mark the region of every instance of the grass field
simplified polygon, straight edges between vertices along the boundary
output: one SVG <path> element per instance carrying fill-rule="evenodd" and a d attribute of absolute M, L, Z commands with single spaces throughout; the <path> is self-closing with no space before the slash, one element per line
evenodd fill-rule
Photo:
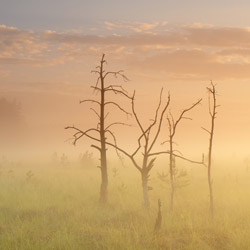
<path fill-rule="evenodd" d="M 150 193 L 151 206 L 149 210 L 145 210 L 142 205 L 142 193 L 140 179 L 136 169 L 119 167 L 116 174 L 110 170 L 109 203 L 105 208 L 98 205 L 100 177 L 98 169 L 71 165 L 64 167 L 40 164 L 36 166 L 30 165 L 11 166 L 2 164 L 0 180 L 0 250 L 95 250 L 99 249 L 116 250 L 155 250 L 159 249 L 186 250 L 245 250 L 250 249 L 250 174 L 243 167 L 235 172 L 233 167 L 226 171 L 226 167 L 214 173 L 215 217 L 212 221 L 209 214 L 208 192 L 206 170 L 199 167 L 189 168 L 187 176 L 190 184 L 176 190 L 174 212 L 169 212 L 169 189 L 157 177 L 157 168 L 152 172 L 151 183 L 153 189 Z M 162 204 L 162 229 L 158 234 L 154 234 L 154 226 L 157 214 L 157 201 L 160 197 Z"/>

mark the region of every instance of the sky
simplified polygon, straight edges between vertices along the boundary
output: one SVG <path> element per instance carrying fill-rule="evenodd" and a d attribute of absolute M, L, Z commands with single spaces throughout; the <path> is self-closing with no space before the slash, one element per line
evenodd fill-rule
<path fill-rule="evenodd" d="M 66 141 L 72 135 L 62 129 L 66 126 L 76 124 L 85 128 L 93 125 L 95 119 L 88 106 L 79 106 L 79 100 L 94 97 L 90 85 L 96 82 L 96 76 L 90 73 L 99 63 L 102 53 L 106 53 L 107 67 L 110 71 L 123 69 L 130 81 L 125 83 L 118 79 L 109 80 L 121 84 L 132 93 L 136 88 L 138 111 L 146 124 L 151 118 L 158 101 L 160 89 L 164 86 L 164 96 L 170 91 L 172 98 L 172 109 L 176 116 L 181 110 L 194 102 L 199 98 L 203 98 L 202 106 L 192 113 L 193 121 L 183 123 L 178 139 L 182 151 L 191 153 L 190 145 L 207 150 L 207 136 L 199 127 L 209 126 L 209 121 L 206 89 L 211 80 L 217 84 L 219 107 L 216 130 L 215 148 L 219 155 L 248 157 L 248 150 L 250 138 L 250 102 L 249 98 L 250 88 L 250 1 L 202 1 L 159 0 L 153 1 L 146 0 L 132 1 L 108 0 L 104 1 L 56 0 L 51 1 L 11 0 L 1 0 L 0 17 L 0 96 L 20 103 L 22 112 L 28 131 L 25 135 L 25 146 L 17 148 L 44 150 L 74 150 Z M 120 115 L 113 110 L 114 119 L 120 119 Z M 129 106 L 126 101 L 121 99 L 122 105 Z M 128 143 L 121 133 L 121 141 Z M 194 154 L 201 155 L 196 149 Z M 167 137 L 167 128 L 163 135 Z M 88 142 L 82 146 L 87 148 Z"/>
<path fill-rule="evenodd" d="M 249 9 L 250 5 L 249 1 L 239 0 L 232 1 L 222 0 L 218 1 L 192 0 L 187 1 L 183 0 L 156 0 L 158 1 L 143 0 L 133 1 L 129 0 L 125 1 L 109 0 L 102 1 L 94 0 L 92 1 L 78 0 L 69 1 L 65 0 L 55 0 L 51 1 L 47 0 L 42 1 L 26 0 L 21 1 L 13 0 L 1 0 L 1 8 L 0 13 L 2 21 L 7 25 L 14 26 L 18 25 L 20 28 L 40 30 L 45 29 L 57 29 L 61 30 L 68 29 L 83 28 L 91 26 L 95 26 L 98 22 L 111 21 L 141 21 L 145 22 L 162 21 L 166 20 L 172 23 L 192 23 L 196 22 L 207 23 L 218 25 L 238 25 L 247 26 L 249 22 Z"/>

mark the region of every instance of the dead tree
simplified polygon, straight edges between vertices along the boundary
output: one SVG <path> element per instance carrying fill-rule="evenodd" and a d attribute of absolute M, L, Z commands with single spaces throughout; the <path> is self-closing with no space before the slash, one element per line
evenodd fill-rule
<path fill-rule="evenodd" d="M 137 140 L 138 145 L 136 149 L 131 153 L 119 147 L 118 148 L 117 144 L 106 143 L 112 146 L 117 150 L 127 156 L 131 161 L 136 169 L 140 172 L 142 183 L 143 198 L 144 206 L 148 209 L 150 205 L 148 193 L 152 188 L 148 184 L 150 175 L 149 174 L 153 167 L 155 162 L 157 153 L 151 153 L 159 136 L 161 129 L 164 116 L 170 103 L 170 95 L 168 95 L 167 103 L 164 106 L 160 112 L 161 105 L 162 101 L 162 97 L 163 89 L 161 89 L 159 101 L 158 105 L 156 109 L 154 118 L 151 123 L 147 126 L 143 126 L 141 122 L 135 109 L 135 91 L 131 99 L 132 113 L 135 119 L 137 125 L 140 129 L 141 133 Z M 141 161 L 138 160 L 138 154 L 142 155 Z"/>
<path fill-rule="evenodd" d="M 155 155 L 158 153 L 152 153 L 152 152 L 161 130 L 164 114 L 165 114 L 170 103 L 170 94 L 168 95 L 168 99 L 159 116 L 159 113 L 161 105 L 162 99 L 162 94 L 163 88 L 160 94 L 160 98 L 158 106 L 156 110 L 154 119 L 149 126 L 145 127 L 142 124 L 135 110 L 135 102 L 134 104 L 135 96 L 135 91 L 132 100 L 132 112 L 137 124 L 141 131 L 141 135 L 137 138 L 138 146 L 132 154 L 128 155 L 134 165 L 141 175 L 142 183 L 143 194 L 144 206 L 148 208 L 150 204 L 149 202 L 148 191 L 152 189 L 148 184 L 149 179 L 150 175 L 149 174 L 153 167 L 156 159 Z M 135 159 L 136 155 L 140 152 L 140 149 L 142 149 L 142 161 L 140 165 Z M 157 125 L 155 133 L 153 130 Z"/>
<path fill-rule="evenodd" d="M 106 101 L 106 93 L 111 92 L 115 94 L 119 94 L 131 99 L 127 93 L 121 85 L 110 85 L 106 86 L 106 81 L 108 76 L 120 77 L 127 82 L 127 77 L 123 73 L 123 71 L 117 71 L 113 72 L 109 71 L 107 73 L 104 69 L 104 65 L 106 62 L 105 58 L 105 54 L 103 54 L 100 62 L 100 66 L 95 67 L 97 69 L 91 72 L 98 75 L 97 81 L 95 85 L 90 87 L 100 94 L 100 100 L 88 99 L 80 101 L 80 103 L 85 103 L 89 102 L 95 104 L 99 107 L 99 112 L 95 109 L 91 108 L 92 111 L 97 115 L 98 119 L 98 123 L 96 128 L 91 128 L 86 130 L 82 130 L 74 126 L 69 126 L 65 129 L 71 129 L 75 131 L 73 144 L 76 144 L 81 137 L 86 136 L 99 143 L 99 145 L 90 145 L 99 151 L 100 155 L 101 184 L 100 193 L 100 203 L 106 204 L 107 200 L 108 193 L 108 185 L 107 156 L 106 152 L 107 150 L 107 137 L 110 136 L 115 141 L 114 135 L 110 129 L 111 126 L 118 125 L 124 123 L 116 122 L 106 125 L 105 120 L 108 114 L 106 111 L 106 106 L 112 105 L 116 107 L 126 114 L 128 114 L 117 102 L 111 101 Z"/>
<path fill-rule="evenodd" d="M 174 142 L 174 136 L 175 138 L 177 128 L 181 121 L 181 120 L 185 119 L 192 120 L 191 118 L 185 116 L 187 113 L 199 104 L 201 103 L 202 99 L 199 99 L 198 101 L 188 108 L 183 110 L 177 119 L 175 120 L 171 112 L 169 112 L 169 116 L 167 118 L 168 123 L 169 127 L 169 142 L 168 140 L 169 146 L 169 168 L 170 178 L 171 190 L 170 209 L 173 210 L 174 198 L 175 185 L 174 184 L 174 164 L 176 153 L 175 155 Z M 189 160 L 186 157 L 185 160 L 187 160 L 191 162 L 201 164 L 201 162 L 196 162 Z M 183 157 L 179 156 L 179 158 L 183 158 L 184 159 Z"/>
<path fill-rule="evenodd" d="M 143 197 L 144 205 L 147 209 L 150 205 L 149 202 L 148 191 L 152 189 L 152 188 L 148 186 L 149 174 L 153 167 L 155 162 L 157 153 L 151 153 L 159 136 L 161 130 L 163 119 L 170 102 L 170 95 L 168 95 L 168 99 L 166 103 L 161 112 L 160 111 L 162 99 L 162 90 L 161 90 L 159 103 L 155 112 L 155 116 L 151 123 L 147 127 L 143 127 L 141 122 L 135 110 L 135 91 L 131 98 L 126 94 L 124 95 L 128 98 L 130 98 L 132 107 L 132 112 L 141 133 L 137 140 L 138 145 L 135 150 L 131 153 L 117 145 L 115 137 L 113 135 L 114 142 L 112 142 L 105 140 L 105 145 L 108 145 L 112 147 L 118 152 L 123 154 L 130 159 L 136 169 L 140 172 L 142 183 Z M 98 138 L 89 133 L 93 131 L 100 133 L 100 131 L 95 129 L 91 129 L 84 131 L 79 129 L 75 127 L 69 127 L 76 130 L 75 137 L 75 142 L 83 136 L 85 136 L 97 142 L 101 143 L 102 137 Z M 137 160 L 138 153 L 142 153 L 142 157 L 141 161 Z M 107 125 L 106 129 L 110 127 Z"/>
<path fill-rule="evenodd" d="M 193 161 L 175 153 L 175 151 L 173 148 L 173 140 L 176 130 L 177 126 L 182 119 L 189 119 L 184 116 L 188 111 L 192 109 L 201 102 L 201 98 L 197 103 L 193 104 L 190 108 L 184 110 L 179 117 L 176 122 L 171 114 L 171 120 L 173 123 L 170 122 L 171 130 L 171 149 L 168 151 L 164 151 L 152 152 L 161 130 L 164 116 L 170 103 L 170 93 L 168 96 L 168 100 L 161 112 L 160 117 L 158 114 L 160 109 L 162 96 L 162 91 L 161 91 L 159 104 L 156 110 L 155 117 L 152 123 L 148 127 L 144 128 L 141 123 L 135 110 L 135 106 L 134 102 L 135 96 L 135 92 L 132 99 L 132 112 L 139 127 L 141 131 L 141 134 L 138 138 L 138 146 L 136 150 L 131 154 L 130 154 L 125 151 L 122 152 L 129 157 L 133 163 L 137 170 L 139 170 L 141 174 L 142 182 L 143 193 L 144 203 L 145 207 L 149 207 L 148 191 L 152 188 L 148 186 L 149 174 L 154 165 L 157 156 L 161 154 L 168 154 L 171 158 L 171 168 L 170 172 L 172 173 L 171 178 L 173 191 L 171 197 L 173 197 L 174 190 L 173 179 L 173 157 L 179 158 L 193 163 L 199 164 L 203 164 L 203 162 Z M 142 162 L 140 165 L 135 159 L 135 157 L 142 147 L 143 151 L 142 152 Z M 153 129 L 157 124 L 158 123 L 158 128 L 153 136 Z M 159 117 L 159 122 L 157 121 Z"/>
<path fill-rule="evenodd" d="M 215 122 L 217 111 L 217 107 L 218 109 L 219 105 L 217 105 L 216 94 L 217 94 L 215 86 L 212 81 L 211 83 L 211 86 L 207 88 L 209 96 L 208 100 L 209 106 L 209 113 L 211 120 L 211 125 L 210 130 L 207 129 L 202 127 L 202 129 L 206 131 L 209 135 L 209 141 L 208 154 L 207 171 L 209 191 L 210 203 L 210 210 L 212 218 L 213 218 L 214 212 L 214 208 L 213 189 L 213 185 L 211 177 L 212 157 L 212 152 L 213 142 L 214 132 Z"/>

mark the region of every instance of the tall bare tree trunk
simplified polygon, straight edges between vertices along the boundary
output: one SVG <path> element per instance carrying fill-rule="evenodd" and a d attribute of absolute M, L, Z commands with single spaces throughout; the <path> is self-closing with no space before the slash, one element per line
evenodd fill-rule
<path fill-rule="evenodd" d="M 141 172 L 142 182 L 143 196 L 144 206 L 147 208 L 149 208 L 150 204 L 149 202 L 148 191 L 148 172 L 146 170 L 142 170 Z"/>
<path fill-rule="evenodd" d="M 100 68 L 100 73 L 101 89 L 101 93 L 100 112 L 100 134 L 101 148 L 100 152 L 101 156 L 101 179 L 100 198 L 100 203 L 106 204 L 105 203 L 107 202 L 108 192 L 107 187 L 108 189 L 108 179 L 107 166 L 106 147 L 105 128 L 105 109 L 104 111 L 105 105 L 105 90 L 104 81 L 103 70 L 104 58 L 104 54 L 102 57 Z"/>
<path fill-rule="evenodd" d="M 209 189 L 210 205 L 210 209 L 211 215 L 213 218 L 214 214 L 214 209 L 213 190 L 213 185 L 211 177 L 211 173 L 212 157 L 213 138 L 214 134 L 214 127 L 216 115 L 216 108 L 218 107 L 216 103 L 216 92 L 215 87 L 211 82 L 212 87 L 207 89 L 209 90 L 209 91 L 212 95 L 213 100 L 213 104 L 212 111 L 210 107 L 211 122 L 211 126 L 209 142 L 209 146 L 208 161 L 208 181 Z"/>
<path fill-rule="evenodd" d="M 98 118 L 97 126 L 84 130 L 78 128 L 74 126 L 68 126 L 64 129 L 71 129 L 75 131 L 73 144 L 76 145 L 77 141 L 84 136 L 87 137 L 97 144 L 98 141 L 98 145 L 92 143 L 91 147 L 97 149 L 100 154 L 100 165 L 101 177 L 100 196 L 99 200 L 101 204 L 107 203 L 108 197 L 108 182 L 107 159 L 107 145 L 114 147 L 117 146 L 107 141 L 106 136 L 114 140 L 116 145 L 116 139 L 110 127 L 116 125 L 127 125 L 120 122 L 113 122 L 106 125 L 105 119 L 107 115 L 105 111 L 107 106 L 113 105 L 119 109 L 124 113 L 128 115 L 129 113 L 124 110 L 117 102 L 113 101 L 106 101 L 106 97 L 105 93 L 110 92 L 114 94 L 119 94 L 131 100 L 131 98 L 123 88 L 122 85 L 114 85 L 110 84 L 106 86 L 107 77 L 112 76 L 116 78 L 119 76 L 125 81 L 129 80 L 122 72 L 122 70 L 116 71 L 104 71 L 104 65 L 106 62 L 105 58 L 105 54 L 103 54 L 100 62 L 100 66 L 96 66 L 96 70 L 90 71 L 98 75 L 96 84 L 91 86 L 92 88 L 100 94 L 100 100 L 90 99 L 86 99 L 79 102 L 82 103 L 87 103 L 89 102 L 99 106 L 99 110 L 92 108 L 91 109 L 95 114 Z"/>
<path fill-rule="evenodd" d="M 170 207 L 171 211 L 173 210 L 174 196 L 174 180 L 173 163 L 173 140 L 171 136 L 170 139 L 170 145 L 169 156 L 170 164 L 169 162 L 170 166 L 170 178 L 171 190 L 171 194 Z"/>
<path fill-rule="evenodd" d="M 211 176 L 211 171 L 212 155 L 212 149 L 213 141 L 214 125 L 214 119 L 212 119 L 211 134 L 210 133 L 209 147 L 208 164 L 208 181 L 209 189 L 210 205 L 210 210 L 212 218 L 214 214 L 214 209 L 213 194 L 213 190 Z"/>
<path fill-rule="evenodd" d="M 105 204 L 107 202 L 108 192 L 108 180 L 107 163 L 106 155 L 105 142 L 104 145 L 101 145 L 101 179 L 100 196 L 100 203 Z"/>
<path fill-rule="evenodd" d="M 210 212 L 213 219 L 214 213 L 214 208 L 213 189 L 213 183 L 211 177 L 212 157 L 213 138 L 214 134 L 215 121 L 217 112 L 217 107 L 219 107 L 219 105 L 217 105 L 216 94 L 217 93 L 216 90 L 215 86 L 211 81 L 211 87 L 207 87 L 207 88 L 209 95 L 209 102 L 208 100 L 209 106 L 209 114 L 211 118 L 211 125 L 210 130 L 207 129 L 202 127 L 209 135 L 209 141 L 208 158 L 208 162 L 207 166 L 208 172 L 208 183 L 209 189 L 210 207 Z M 212 101 L 211 99 L 212 96 Z"/>

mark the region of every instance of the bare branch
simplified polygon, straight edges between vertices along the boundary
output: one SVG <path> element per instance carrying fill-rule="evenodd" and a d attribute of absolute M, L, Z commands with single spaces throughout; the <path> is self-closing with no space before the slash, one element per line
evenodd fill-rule
<path fill-rule="evenodd" d="M 112 123 L 105 128 L 106 131 L 108 129 L 112 126 L 117 125 L 130 126 L 132 125 L 120 122 L 115 122 L 113 123 Z"/>
<path fill-rule="evenodd" d="M 172 130 L 173 124 L 172 124 L 170 119 L 167 115 L 168 126 L 169 130 L 169 137 L 173 136 L 172 135 Z M 171 140 L 167 141 L 170 142 L 170 141 Z M 164 143 L 163 142 L 163 144 L 164 144 Z"/>
<path fill-rule="evenodd" d="M 89 99 L 84 100 L 80 101 L 80 104 L 87 102 L 90 102 L 95 103 L 99 105 L 101 105 L 101 103 L 95 100 Z"/>
<path fill-rule="evenodd" d="M 193 120 L 192 118 L 186 117 L 183 116 L 182 119 Z"/>
<path fill-rule="evenodd" d="M 169 113 L 169 114 L 171 118 L 172 123 L 172 127 L 174 127 L 175 121 L 173 116 L 171 112 L 171 109 Z"/>
<path fill-rule="evenodd" d="M 129 81 L 129 79 L 123 74 L 121 74 L 125 71 L 121 70 L 120 71 L 112 72 L 106 72 L 103 77 L 104 79 L 109 75 L 113 75 L 116 79 L 119 75 L 120 76 L 122 77 L 124 81 Z"/>
<path fill-rule="evenodd" d="M 110 89 L 114 88 L 112 89 L 118 88 L 123 91 L 123 92 L 128 94 L 128 91 L 125 90 L 122 86 L 123 85 L 110 85 L 105 88 L 106 89 Z"/>
<path fill-rule="evenodd" d="M 136 112 L 135 111 L 134 98 L 135 100 L 135 91 L 134 91 L 132 99 L 132 111 L 136 120 L 137 123 L 142 132 L 142 136 L 146 137 L 145 138 L 146 139 L 147 139 L 146 136 L 146 133 L 141 124 L 138 117 Z M 139 138 L 141 138 L 140 136 Z"/>
<path fill-rule="evenodd" d="M 178 124 L 183 118 L 185 114 L 186 113 L 191 110 L 196 106 L 200 104 L 202 100 L 203 99 L 199 99 L 199 100 L 188 108 L 183 110 L 180 115 L 179 117 L 174 124 L 173 129 L 173 136 L 175 133 L 175 131 Z"/>
<path fill-rule="evenodd" d="M 191 163 L 203 165 L 205 166 L 204 162 L 202 161 L 197 161 L 191 160 L 187 158 L 173 153 L 173 156 L 177 158 L 179 158 L 183 160 L 187 161 Z M 170 154 L 170 151 L 161 151 L 159 152 L 151 153 L 147 156 L 155 156 L 163 154 Z"/>
<path fill-rule="evenodd" d="M 110 113 L 109 112 L 105 115 L 104 120 L 107 118 Z"/>
<path fill-rule="evenodd" d="M 121 157 L 117 148 L 117 143 L 116 138 L 114 134 L 114 133 L 109 130 L 108 131 L 106 128 L 105 133 L 109 133 L 113 139 L 114 143 L 115 147 L 116 145 L 115 150 L 117 155 L 120 160 L 122 161 L 122 157 Z"/>
<path fill-rule="evenodd" d="M 173 150 L 173 152 L 177 152 L 178 153 L 182 156 L 183 156 L 182 152 L 178 150 Z"/>
<path fill-rule="evenodd" d="M 73 144 L 76 145 L 77 141 L 82 137 L 85 135 L 86 136 L 94 140 L 95 140 L 99 141 L 100 140 L 95 138 L 95 137 L 88 135 L 88 132 L 94 131 L 99 133 L 101 132 L 97 129 L 92 128 L 85 131 L 81 130 L 78 128 L 74 126 L 67 126 L 69 127 L 65 127 L 65 129 L 72 129 L 76 131 L 76 133 L 72 136 L 74 136 L 74 140 Z"/>
<path fill-rule="evenodd" d="M 211 132 L 205 128 L 204 127 L 200 127 L 209 134 L 211 134 Z"/>
<path fill-rule="evenodd" d="M 110 101 L 111 102 L 107 102 L 103 105 L 110 105 L 111 104 L 116 106 L 117 107 L 123 112 L 127 115 L 132 115 L 130 113 L 126 111 L 118 104 L 114 102 Z"/>
<path fill-rule="evenodd" d="M 138 146 L 134 152 L 133 151 L 132 156 L 135 156 L 141 147 L 141 140 L 143 136 L 143 134 L 138 138 L 137 142 L 138 140 Z"/>
<path fill-rule="evenodd" d="M 95 89 L 93 90 L 101 91 L 101 88 L 100 88 L 96 86 L 91 86 L 91 88 Z"/>
<path fill-rule="evenodd" d="M 174 154 L 173 155 L 177 158 L 179 158 L 188 162 L 196 164 L 203 165 L 204 167 L 204 162 L 202 161 L 197 161 L 191 160 L 182 156 Z"/>
<path fill-rule="evenodd" d="M 85 136 L 95 141 L 100 142 L 102 141 L 98 138 L 96 138 L 88 134 L 88 132 L 93 131 L 98 131 L 96 132 L 100 133 L 100 131 L 96 129 L 89 129 L 85 131 L 83 131 L 73 126 L 69 126 L 64 129 L 73 129 L 77 131 L 77 133 L 81 133 L 81 135 L 80 137 L 75 139 L 75 144 L 77 140 L 81 138 L 83 136 Z M 127 152 L 121 148 L 114 144 L 107 141 L 106 140 L 106 145 L 108 145 L 119 151 L 125 155 L 132 161 L 134 165 L 140 172 L 142 171 L 141 169 L 132 156 Z"/>
<path fill-rule="evenodd" d="M 170 143 L 170 140 L 167 140 L 163 142 L 160 144 L 163 145 L 166 143 Z M 176 144 L 174 145 L 178 146 L 178 143 L 177 143 L 173 141 L 172 140 L 172 144 Z"/>
<path fill-rule="evenodd" d="M 101 148 L 95 145 L 91 145 L 91 147 L 95 148 L 100 152 L 101 152 Z"/>
<path fill-rule="evenodd" d="M 170 103 L 170 94 L 168 94 L 168 99 L 167 103 L 164 108 L 161 114 L 161 115 L 157 131 L 155 136 L 148 150 L 149 153 L 152 149 L 159 135 L 161 129 L 163 118 L 164 115 Z"/>
<path fill-rule="evenodd" d="M 170 154 L 170 151 L 158 151 L 160 152 L 150 153 L 148 155 L 149 157 L 154 156 L 160 155 L 163 154 Z"/>
<path fill-rule="evenodd" d="M 91 110 L 96 114 L 99 119 L 100 119 L 100 116 L 95 109 L 91 108 L 89 109 Z"/>
<path fill-rule="evenodd" d="M 111 91 L 116 94 L 120 94 L 128 98 L 128 99 L 132 99 L 127 93 L 121 90 L 118 90 L 112 87 L 108 88 L 105 88 L 105 92 Z"/>
<path fill-rule="evenodd" d="M 159 104 L 158 105 L 156 109 L 155 116 L 153 120 L 153 121 L 145 131 L 145 133 L 148 133 L 148 137 L 147 140 L 149 140 L 149 135 L 152 128 L 153 128 L 157 121 L 158 115 L 159 110 L 161 105 L 162 97 L 163 87 L 160 92 Z M 151 145 L 152 146 L 154 143 Z"/>

